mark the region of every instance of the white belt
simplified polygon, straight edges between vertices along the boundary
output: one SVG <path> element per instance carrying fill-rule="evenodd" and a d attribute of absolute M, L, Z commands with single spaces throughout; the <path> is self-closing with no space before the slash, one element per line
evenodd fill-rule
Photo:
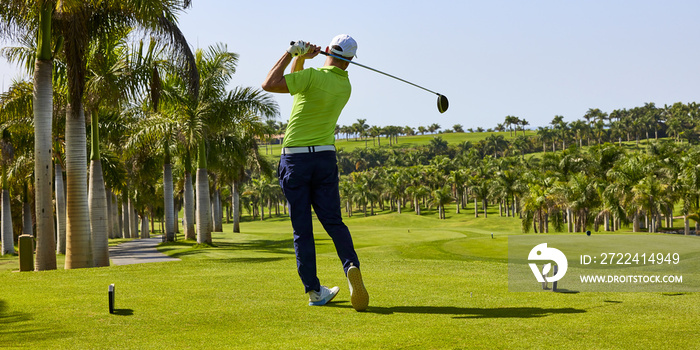
<path fill-rule="evenodd" d="M 288 154 L 307 153 L 311 153 L 327 151 L 334 151 L 336 150 L 334 145 L 325 145 L 321 146 L 316 146 L 294 147 L 290 147 L 282 148 L 282 155 Z"/>

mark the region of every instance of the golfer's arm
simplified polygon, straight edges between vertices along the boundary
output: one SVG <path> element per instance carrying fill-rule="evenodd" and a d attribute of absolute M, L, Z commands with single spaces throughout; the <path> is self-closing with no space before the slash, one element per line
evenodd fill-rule
<path fill-rule="evenodd" d="M 304 65 L 305 59 L 303 56 L 299 56 L 293 59 L 291 71 L 292 73 L 303 70 L 304 69 Z"/>
<path fill-rule="evenodd" d="M 289 65 L 293 57 L 288 53 L 286 52 L 271 69 L 262 85 L 262 89 L 269 92 L 278 93 L 289 93 L 289 90 L 287 86 L 286 81 L 284 77 L 284 71 Z"/>

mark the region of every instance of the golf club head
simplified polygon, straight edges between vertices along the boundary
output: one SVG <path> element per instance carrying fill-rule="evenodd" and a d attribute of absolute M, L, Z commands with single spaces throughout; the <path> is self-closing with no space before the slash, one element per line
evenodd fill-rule
<path fill-rule="evenodd" d="M 444 113 L 448 108 L 449 107 L 449 103 L 447 97 L 443 95 L 439 94 L 438 95 L 437 106 L 440 113 Z"/>

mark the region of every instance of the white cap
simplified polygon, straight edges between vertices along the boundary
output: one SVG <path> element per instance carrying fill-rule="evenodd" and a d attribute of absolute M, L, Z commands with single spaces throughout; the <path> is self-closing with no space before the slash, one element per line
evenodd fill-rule
<path fill-rule="evenodd" d="M 357 49 L 357 43 L 353 38 L 346 34 L 341 34 L 333 38 L 329 46 L 332 53 L 340 56 L 347 57 L 355 57 Z"/>

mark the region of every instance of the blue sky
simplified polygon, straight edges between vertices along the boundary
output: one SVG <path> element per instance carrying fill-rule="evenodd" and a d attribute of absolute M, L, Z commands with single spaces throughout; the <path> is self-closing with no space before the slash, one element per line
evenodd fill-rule
<path fill-rule="evenodd" d="M 466 128 L 493 127 L 509 114 L 528 120 L 532 128 L 547 125 L 556 114 L 568 121 L 580 119 L 590 107 L 605 111 L 640 106 L 652 101 L 658 105 L 699 101 L 700 83 L 700 22 L 695 17 L 700 11 L 699 1 L 568 1 L 562 0 L 498 1 L 355 1 L 321 5 L 309 3 L 268 1 L 237 3 L 195 0 L 192 7 L 181 15 L 179 24 L 192 46 L 202 48 L 220 42 L 241 56 L 232 86 L 259 86 L 269 70 L 282 54 L 291 40 L 301 39 L 325 46 L 335 34 L 348 33 L 358 41 L 358 62 L 400 77 L 448 96 L 450 109 L 442 115 L 436 109 L 436 96 L 411 86 L 355 66 L 349 68 L 354 93 L 339 120 L 340 125 L 349 125 L 361 118 L 371 125 L 409 125 L 414 127 L 436 123 L 447 129 L 459 123 Z M 280 120 L 286 120 L 291 107 L 291 96 L 275 95 L 281 110 Z M 3 62 L 0 67 L 5 86 L 20 73 Z M 323 58 L 307 62 L 307 66 L 322 66 Z"/>

